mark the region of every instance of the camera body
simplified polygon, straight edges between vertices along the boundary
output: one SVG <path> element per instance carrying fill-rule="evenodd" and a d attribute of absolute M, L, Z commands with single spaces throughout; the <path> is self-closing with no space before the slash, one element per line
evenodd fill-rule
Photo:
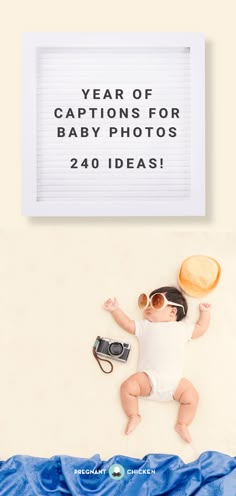
<path fill-rule="evenodd" d="M 114 341 L 113 339 L 103 337 L 99 339 L 98 338 L 95 344 L 95 350 L 98 357 L 103 358 L 108 358 L 123 362 L 126 362 L 130 353 L 131 345 L 128 344 L 123 342 Z"/>

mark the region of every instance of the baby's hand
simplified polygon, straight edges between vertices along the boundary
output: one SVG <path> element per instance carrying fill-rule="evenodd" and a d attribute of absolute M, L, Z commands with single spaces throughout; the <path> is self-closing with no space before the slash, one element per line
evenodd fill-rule
<path fill-rule="evenodd" d="M 199 309 L 201 312 L 210 311 L 211 309 L 211 304 L 204 302 L 205 303 L 200 303 L 199 305 Z"/>
<path fill-rule="evenodd" d="M 104 305 L 104 309 L 110 312 L 112 312 L 118 309 L 119 307 L 117 299 L 114 296 L 114 300 L 110 299 L 109 299 L 105 301 L 103 307 Z"/>

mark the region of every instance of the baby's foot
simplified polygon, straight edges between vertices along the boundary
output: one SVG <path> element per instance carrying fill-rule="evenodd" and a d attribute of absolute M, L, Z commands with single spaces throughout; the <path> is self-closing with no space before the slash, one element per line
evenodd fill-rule
<path fill-rule="evenodd" d="M 186 424 L 177 423 L 175 426 L 175 428 L 176 432 L 180 435 L 182 439 L 188 443 L 191 443 L 192 440 L 188 429 L 186 425 Z"/>
<path fill-rule="evenodd" d="M 125 434 L 127 434 L 127 435 L 131 433 L 141 421 L 141 417 L 138 413 L 138 415 L 132 415 L 130 416 L 126 427 Z"/>

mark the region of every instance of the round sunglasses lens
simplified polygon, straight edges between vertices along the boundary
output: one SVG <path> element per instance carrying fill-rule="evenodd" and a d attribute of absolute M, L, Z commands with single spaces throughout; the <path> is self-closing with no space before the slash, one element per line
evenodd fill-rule
<path fill-rule="evenodd" d="M 157 310 L 162 308 L 164 304 L 164 298 L 163 294 L 159 293 L 156 293 L 151 297 L 151 301 L 153 308 Z"/>
<path fill-rule="evenodd" d="M 138 305 L 140 309 L 144 309 L 146 307 L 148 299 L 147 301 L 147 295 L 145 294 L 141 294 L 138 299 Z"/>

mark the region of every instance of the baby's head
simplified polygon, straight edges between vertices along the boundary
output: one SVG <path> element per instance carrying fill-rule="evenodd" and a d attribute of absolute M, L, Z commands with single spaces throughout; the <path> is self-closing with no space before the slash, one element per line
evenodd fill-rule
<path fill-rule="evenodd" d="M 144 318 L 151 322 L 161 322 L 180 321 L 186 316 L 188 308 L 187 302 L 185 298 L 181 292 L 177 288 L 169 286 L 165 286 L 167 287 L 162 287 L 155 290 L 150 293 L 149 298 L 145 300 L 145 295 L 141 295 L 139 298 L 139 305 L 144 311 Z M 146 300 L 146 308 L 144 308 L 145 304 Z"/>

